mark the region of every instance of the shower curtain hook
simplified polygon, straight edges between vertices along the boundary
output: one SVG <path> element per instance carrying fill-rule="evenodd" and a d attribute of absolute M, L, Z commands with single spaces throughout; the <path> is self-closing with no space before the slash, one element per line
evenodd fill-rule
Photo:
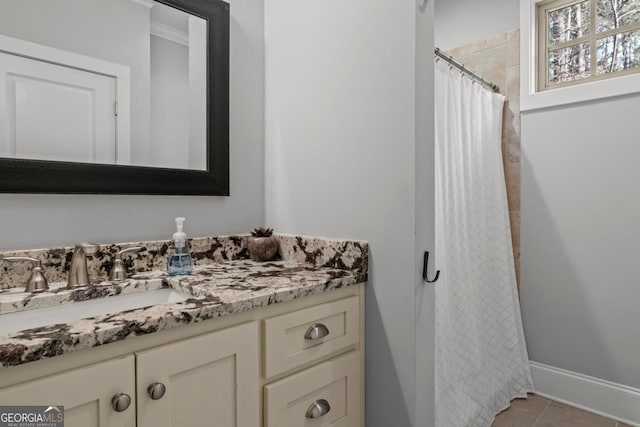
<path fill-rule="evenodd" d="M 425 251 L 424 253 L 423 270 L 423 280 L 427 283 L 435 283 L 439 278 L 440 272 L 441 271 L 437 270 L 435 276 L 431 281 L 428 277 L 428 267 L 429 255 L 429 251 Z"/>

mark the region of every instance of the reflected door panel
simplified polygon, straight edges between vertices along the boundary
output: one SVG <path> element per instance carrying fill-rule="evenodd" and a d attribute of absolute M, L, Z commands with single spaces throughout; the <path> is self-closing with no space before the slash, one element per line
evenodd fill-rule
<path fill-rule="evenodd" d="M 0 157 L 93 163 L 116 163 L 116 151 L 115 78 L 10 54 L 0 53 L 0 99 L 6 100 L 0 108 Z"/>

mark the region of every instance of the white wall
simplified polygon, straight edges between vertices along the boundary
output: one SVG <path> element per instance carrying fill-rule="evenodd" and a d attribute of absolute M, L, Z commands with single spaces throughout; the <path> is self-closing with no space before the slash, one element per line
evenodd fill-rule
<path fill-rule="evenodd" d="M 264 221 L 264 59 L 263 32 L 264 20 L 262 0 L 231 0 L 230 171 L 230 197 L 109 196 L 93 195 L 32 195 L 0 194 L 0 249 L 32 248 L 74 243 L 79 241 L 112 242 L 142 239 L 170 238 L 174 228 L 173 217 L 183 215 L 187 217 L 186 230 L 191 236 L 223 233 L 246 232 Z"/>
<path fill-rule="evenodd" d="M 420 45 L 420 54 L 416 57 L 416 27 L 427 34 L 431 28 L 432 5 L 418 15 L 414 1 L 393 2 L 378 0 L 326 1 L 266 0 L 265 12 L 266 74 L 266 223 L 277 230 L 369 240 L 371 247 L 370 279 L 366 291 L 366 427 L 411 426 L 414 421 L 416 406 L 433 409 L 431 400 L 416 402 L 416 288 L 418 273 L 416 246 L 418 240 L 428 243 L 433 217 L 428 200 L 434 198 L 428 175 L 433 174 L 432 105 L 427 99 L 433 75 L 431 67 L 418 75 L 416 71 L 418 58 L 431 58 L 433 46 L 429 35 Z M 419 395 L 424 399 L 433 383 L 429 360 L 432 342 L 422 351 L 421 377 L 428 383 Z M 430 426 L 431 409 L 416 425 Z M 417 125 L 416 115 L 425 120 L 426 127 Z M 423 223 L 416 237 L 416 217 Z M 417 174 L 427 177 L 416 187 Z M 417 153 L 424 156 L 421 163 L 416 158 Z"/>
<path fill-rule="evenodd" d="M 640 333 L 639 286 L 640 269 L 637 257 L 640 252 L 640 169 L 637 164 L 640 155 L 638 111 L 640 107 L 640 96 L 628 96 L 522 114 L 522 302 L 525 331 L 531 359 L 543 363 L 634 387 L 640 389 Z"/>
<path fill-rule="evenodd" d="M 445 50 L 471 43 L 493 35 L 509 31 L 519 27 L 519 0 L 436 0 L 435 11 L 435 45 Z"/>

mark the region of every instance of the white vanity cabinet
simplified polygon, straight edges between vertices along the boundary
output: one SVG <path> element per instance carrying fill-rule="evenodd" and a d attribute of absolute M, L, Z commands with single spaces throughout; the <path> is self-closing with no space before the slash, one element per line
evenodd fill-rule
<path fill-rule="evenodd" d="M 0 405 L 65 405 L 65 427 L 185 427 L 363 427 L 363 284 L 349 287 L 164 331 L 6 369 L 0 377 Z M 113 398 L 130 399 L 130 405 L 118 412 L 114 406 Z"/>
<path fill-rule="evenodd" d="M 64 405 L 66 427 L 167 427 L 192 426 L 255 427 L 260 425 L 259 403 L 260 395 L 258 323 L 254 321 L 135 353 L 135 354 L 12 386 L 0 390 L 0 405 Z"/>

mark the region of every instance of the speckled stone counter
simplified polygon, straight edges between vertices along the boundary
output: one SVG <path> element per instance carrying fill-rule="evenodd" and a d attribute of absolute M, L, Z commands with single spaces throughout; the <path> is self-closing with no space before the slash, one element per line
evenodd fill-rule
<path fill-rule="evenodd" d="M 191 296 L 183 302 L 164 304 L 76 320 L 68 323 L 49 325 L 0 336 L 0 367 L 4 368 L 114 342 L 137 336 L 245 311 L 353 285 L 366 281 L 368 272 L 368 246 L 367 242 L 279 235 L 279 259 L 265 263 L 257 263 L 246 259 L 246 236 L 204 238 L 215 246 L 221 241 L 238 243 L 227 246 L 218 246 L 219 259 L 214 260 L 216 251 L 211 251 L 206 263 L 199 262 L 191 276 L 168 276 L 161 270 L 144 271 L 136 274 L 133 278 L 118 282 L 98 281 L 88 286 L 69 288 L 63 283 L 52 284 L 48 291 L 28 293 L 14 287 L 0 290 L 0 323 L 4 313 L 68 304 L 91 299 L 164 288 L 173 288 Z M 19 253 L 48 257 L 51 253 L 41 249 L 36 255 L 33 250 Z M 121 247 L 138 245 L 149 246 L 150 242 L 117 245 Z M 62 275 L 65 263 L 53 263 Z M 220 247 L 225 248 L 226 259 L 220 255 Z M 4 252 L 8 256 L 19 252 Z M 229 257 L 229 248 L 235 248 Z"/>

